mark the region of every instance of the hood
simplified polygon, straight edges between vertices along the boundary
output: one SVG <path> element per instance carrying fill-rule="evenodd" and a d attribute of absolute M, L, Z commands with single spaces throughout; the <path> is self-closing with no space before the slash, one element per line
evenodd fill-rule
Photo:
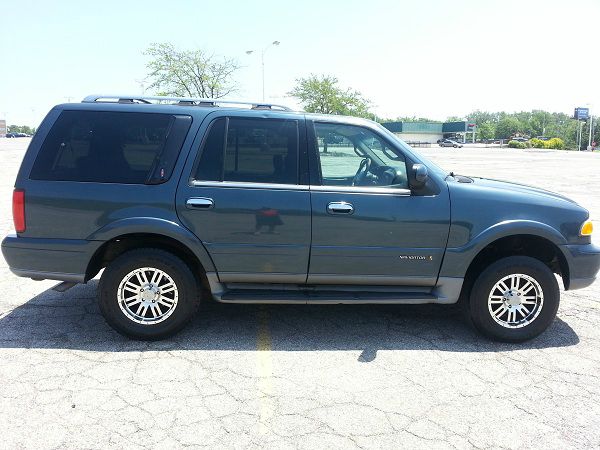
<path fill-rule="evenodd" d="M 475 177 L 471 177 L 474 184 L 482 187 L 501 190 L 500 191 L 526 195 L 535 195 L 556 200 L 566 201 L 573 204 L 577 204 L 575 201 L 567 197 L 557 193 L 529 185 L 492 179 Z"/>

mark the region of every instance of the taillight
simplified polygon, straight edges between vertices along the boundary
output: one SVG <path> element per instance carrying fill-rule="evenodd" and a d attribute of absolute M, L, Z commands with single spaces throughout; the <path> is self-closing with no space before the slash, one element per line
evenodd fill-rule
<path fill-rule="evenodd" d="M 26 228 L 25 215 L 25 191 L 21 189 L 15 189 L 13 192 L 13 200 L 12 204 L 13 214 L 13 220 L 15 229 L 17 233 L 21 233 L 25 232 Z"/>

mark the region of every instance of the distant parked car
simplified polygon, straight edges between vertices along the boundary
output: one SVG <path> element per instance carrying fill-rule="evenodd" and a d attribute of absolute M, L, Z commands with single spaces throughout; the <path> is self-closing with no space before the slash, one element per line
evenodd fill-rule
<path fill-rule="evenodd" d="M 439 142 L 440 147 L 448 147 L 461 148 L 464 146 L 460 143 L 459 143 L 456 141 L 448 139 L 444 139 L 440 141 Z"/>
<path fill-rule="evenodd" d="M 524 137 L 514 137 L 511 139 L 509 140 L 520 142 L 526 142 L 530 139 L 528 139 Z"/>
<path fill-rule="evenodd" d="M 31 135 L 24 133 L 16 132 L 6 133 L 6 138 L 12 138 L 27 137 L 31 137 Z"/>

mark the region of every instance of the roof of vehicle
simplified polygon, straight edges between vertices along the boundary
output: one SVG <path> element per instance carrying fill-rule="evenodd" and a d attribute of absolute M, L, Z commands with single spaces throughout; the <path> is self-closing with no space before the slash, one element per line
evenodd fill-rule
<path fill-rule="evenodd" d="M 342 122 L 348 124 L 375 126 L 380 126 L 376 122 L 366 119 L 349 116 L 320 114 L 316 113 L 307 113 L 303 111 L 295 111 L 286 106 L 267 102 L 252 102 L 231 100 L 179 97 L 115 95 L 91 95 L 84 98 L 82 102 L 56 105 L 61 109 L 96 110 L 102 109 L 106 111 L 121 110 L 141 112 L 142 111 L 156 113 L 184 114 L 197 115 L 201 111 L 206 115 L 215 111 L 244 111 L 248 114 L 255 114 L 261 117 L 272 115 L 280 116 L 288 114 L 305 116 L 309 119 L 316 121 Z"/>

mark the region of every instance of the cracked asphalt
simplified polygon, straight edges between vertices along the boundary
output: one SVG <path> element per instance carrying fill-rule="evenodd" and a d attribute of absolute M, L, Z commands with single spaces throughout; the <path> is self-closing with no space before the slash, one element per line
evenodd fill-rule
<path fill-rule="evenodd" d="M 205 305 L 190 326 L 173 339 L 154 343 L 133 342 L 113 332 L 103 321 L 95 301 L 97 280 L 62 293 L 50 290 L 55 281 L 37 282 L 12 276 L 3 259 L 0 264 L 0 409 L 1 448 L 166 448 L 191 447 L 230 448 L 502 448 L 600 448 L 600 281 L 585 290 L 564 293 L 556 321 L 547 332 L 531 342 L 515 345 L 494 343 L 484 339 L 462 323 L 456 308 L 440 306 L 295 306 Z M 425 153 L 448 170 L 530 183 L 572 196 L 600 219 L 600 154 L 477 148 L 449 149 L 430 148 Z M 28 140 L 1 139 L 0 232 L 12 232 L 10 207 L 11 188 Z"/>

